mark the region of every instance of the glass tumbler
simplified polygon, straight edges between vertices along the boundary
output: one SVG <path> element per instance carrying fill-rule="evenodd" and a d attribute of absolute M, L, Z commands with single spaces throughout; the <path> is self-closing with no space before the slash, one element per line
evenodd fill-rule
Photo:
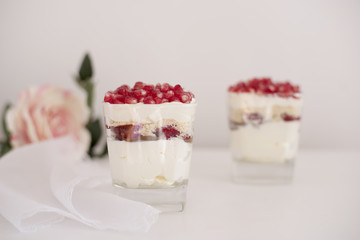
<path fill-rule="evenodd" d="M 192 150 L 193 130 L 193 125 L 196 107 L 196 103 L 185 104 L 178 102 L 155 104 L 111 104 L 104 101 L 103 106 L 106 128 L 110 168 L 113 184 L 116 188 L 119 195 L 134 200 L 145 202 L 163 211 L 183 211 L 185 205 Z"/>
<path fill-rule="evenodd" d="M 232 159 L 232 177 L 235 182 L 244 183 L 283 183 L 290 182 L 292 179 L 295 159 L 297 154 L 300 130 L 300 114 L 302 106 L 302 97 L 298 94 L 294 95 L 270 94 L 261 94 L 251 89 L 251 83 L 236 85 L 244 88 L 237 92 L 235 87 L 229 89 L 228 96 L 230 136 Z M 254 83 L 252 84 L 257 86 L 260 84 Z"/>

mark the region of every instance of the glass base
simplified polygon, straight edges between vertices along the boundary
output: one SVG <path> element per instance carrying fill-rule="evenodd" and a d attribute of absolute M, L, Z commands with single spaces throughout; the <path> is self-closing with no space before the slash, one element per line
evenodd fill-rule
<path fill-rule="evenodd" d="M 120 196 L 129 199 L 146 203 L 156 208 L 162 212 L 182 212 L 185 206 L 187 185 L 183 185 L 172 188 L 157 188 L 159 189 L 153 188 L 147 189 L 141 188 L 135 189 L 125 188 L 118 185 L 114 185 L 116 193 Z"/>
<path fill-rule="evenodd" d="M 232 160 L 232 180 L 237 183 L 252 184 L 284 184 L 292 182 L 294 167 L 294 161 L 288 161 L 284 163 L 269 163 L 251 162 L 239 160 Z"/>

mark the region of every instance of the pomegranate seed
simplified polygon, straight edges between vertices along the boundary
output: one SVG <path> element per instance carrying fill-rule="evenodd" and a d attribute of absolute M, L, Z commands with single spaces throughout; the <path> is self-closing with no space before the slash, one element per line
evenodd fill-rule
<path fill-rule="evenodd" d="M 163 92 L 168 92 L 169 91 L 171 87 L 168 83 L 164 83 L 163 85 L 162 83 L 160 90 Z"/>
<path fill-rule="evenodd" d="M 129 86 L 127 85 L 122 85 L 122 86 L 118 88 L 113 92 L 116 94 L 120 95 L 127 96 L 128 94 L 131 90 Z"/>
<path fill-rule="evenodd" d="M 180 102 L 179 98 L 177 97 L 173 97 L 168 100 L 171 102 Z"/>
<path fill-rule="evenodd" d="M 146 85 L 142 88 L 149 93 L 154 89 L 154 86 L 152 85 Z"/>
<path fill-rule="evenodd" d="M 157 98 L 155 97 L 162 98 L 163 97 L 163 93 L 159 90 L 157 89 L 153 89 L 155 90 L 152 90 L 151 94 L 153 98 Z"/>
<path fill-rule="evenodd" d="M 144 98 L 143 102 L 145 103 L 143 104 L 155 104 L 155 102 L 151 96 L 147 96 L 149 97 Z"/>
<path fill-rule="evenodd" d="M 175 94 L 179 94 L 183 92 L 183 88 L 178 84 L 176 86 L 175 84 L 174 90 Z"/>
<path fill-rule="evenodd" d="M 120 104 L 120 103 L 124 103 L 125 101 L 125 97 L 121 95 L 117 95 L 113 98 L 115 98 L 114 101 L 115 99 L 115 103 Z"/>
<path fill-rule="evenodd" d="M 133 91 L 135 97 L 139 98 L 144 96 L 148 93 L 144 90 L 142 89 L 135 89 L 137 90 Z"/>
<path fill-rule="evenodd" d="M 110 104 L 113 100 L 113 96 L 112 98 L 113 93 L 110 91 L 109 91 L 105 94 L 104 98 L 104 102 L 109 102 Z"/>
<path fill-rule="evenodd" d="M 186 92 L 185 92 L 180 95 L 180 99 L 182 103 L 190 103 L 191 101 L 191 94 Z"/>
<path fill-rule="evenodd" d="M 162 99 L 157 97 L 154 98 L 155 104 L 161 104 L 162 103 Z"/>
<path fill-rule="evenodd" d="M 146 85 L 142 82 L 136 82 L 134 85 L 133 89 L 141 89 Z"/>
<path fill-rule="evenodd" d="M 166 103 L 170 101 L 169 100 L 165 98 L 163 98 L 162 101 L 162 103 Z"/>
<path fill-rule="evenodd" d="M 127 104 L 133 104 L 137 103 L 137 99 L 133 97 L 126 96 L 125 99 L 124 103 L 125 102 Z"/>
<path fill-rule="evenodd" d="M 165 93 L 165 98 L 169 99 L 173 97 L 174 96 L 174 92 L 171 90 L 169 90 L 169 91 Z"/>
<path fill-rule="evenodd" d="M 186 142 L 191 143 L 192 141 L 192 136 L 191 136 L 187 134 L 183 136 L 183 140 Z"/>

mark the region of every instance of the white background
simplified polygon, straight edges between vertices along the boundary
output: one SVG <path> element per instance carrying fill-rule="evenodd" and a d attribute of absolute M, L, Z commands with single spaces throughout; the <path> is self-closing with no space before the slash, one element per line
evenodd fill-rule
<path fill-rule="evenodd" d="M 227 0 L 217 1 L 202 0 L 182 1 L 160 0 L 73 1 L 69 0 L 55 1 L 22 1 L 0 0 L 0 104 L 10 101 L 15 102 L 17 94 L 26 86 L 52 83 L 68 88 L 77 89 L 71 77 L 77 70 L 84 53 L 89 50 L 94 64 L 97 84 L 96 93 L 96 111 L 101 114 L 101 100 L 106 91 L 125 83 L 132 84 L 136 81 L 181 83 L 186 88 L 193 91 L 199 101 L 196 128 L 196 145 L 205 147 L 228 146 L 226 95 L 227 86 L 239 80 L 257 76 L 270 76 L 277 80 L 289 80 L 301 85 L 304 92 L 305 104 L 303 115 L 301 145 L 307 148 L 330 148 L 359 149 L 360 142 L 360 1 L 352 0 L 334 1 L 330 0 L 286 1 L 231 1 Z"/>

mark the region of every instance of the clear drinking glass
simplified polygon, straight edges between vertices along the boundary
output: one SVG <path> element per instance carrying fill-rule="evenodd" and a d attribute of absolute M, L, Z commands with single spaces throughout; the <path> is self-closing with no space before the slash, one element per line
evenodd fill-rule
<path fill-rule="evenodd" d="M 268 78 L 262 85 L 255 81 L 248 83 L 238 84 L 239 88 L 234 87 L 230 87 L 228 93 L 229 116 L 231 143 L 231 149 L 233 161 L 232 170 L 232 177 L 235 182 L 246 183 L 275 183 L 288 182 L 292 180 L 295 159 L 297 154 L 300 130 L 300 114 L 302 106 L 302 98 L 298 93 L 285 95 L 275 93 L 271 95 L 271 90 L 279 86 L 275 86 L 269 89 L 269 93 L 258 93 L 257 86 L 261 89 L 268 89 L 268 85 L 272 86 L 272 83 Z M 253 85 L 255 90 L 251 90 Z M 299 91 L 297 86 L 296 90 Z"/>
<path fill-rule="evenodd" d="M 144 202 L 152 205 L 164 211 L 182 211 L 185 205 L 192 150 L 193 128 L 196 107 L 196 103 L 183 104 L 178 102 L 155 104 L 111 104 L 104 101 L 103 106 L 104 111 L 111 173 L 113 183 L 120 195 L 127 198 Z"/>

